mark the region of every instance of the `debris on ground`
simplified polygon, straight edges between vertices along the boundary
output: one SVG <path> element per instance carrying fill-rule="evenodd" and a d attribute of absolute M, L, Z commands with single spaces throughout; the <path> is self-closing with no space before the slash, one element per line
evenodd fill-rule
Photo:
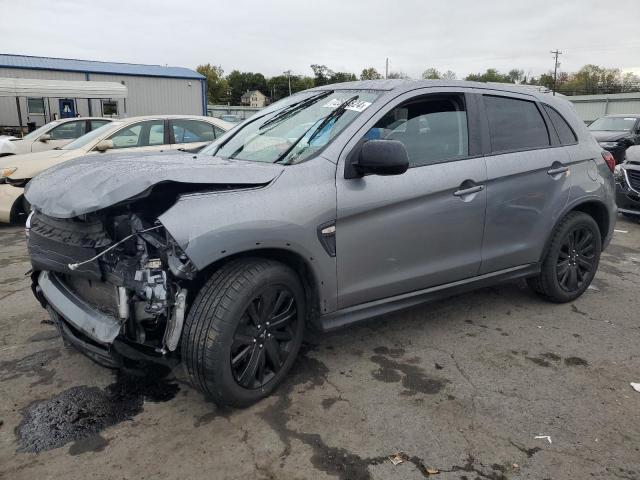
<path fill-rule="evenodd" d="M 630 384 L 633 389 L 638 392 L 640 392 L 640 383 L 636 383 L 632 382 Z"/>
<path fill-rule="evenodd" d="M 398 452 L 393 454 L 388 457 L 391 462 L 394 466 L 396 466 L 404 462 L 404 461 L 408 460 L 409 457 L 403 452 Z"/>
<path fill-rule="evenodd" d="M 535 436 L 534 439 L 545 439 L 551 444 L 552 442 L 551 437 L 548 435 L 537 435 L 539 436 Z"/>
<path fill-rule="evenodd" d="M 429 467 L 428 468 L 427 466 L 426 471 L 429 475 L 435 475 L 440 473 L 441 472 L 437 469 Z"/>

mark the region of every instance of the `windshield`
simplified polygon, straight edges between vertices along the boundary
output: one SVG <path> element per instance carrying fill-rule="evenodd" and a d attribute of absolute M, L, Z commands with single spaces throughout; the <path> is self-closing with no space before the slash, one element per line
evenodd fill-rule
<path fill-rule="evenodd" d="M 636 118 L 628 117 L 603 117 L 599 118 L 589 125 L 588 130 L 606 131 L 630 131 L 633 127 L 636 121 Z"/>
<path fill-rule="evenodd" d="M 223 158 L 273 163 L 294 164 L 305 160 L 326 146 L 339 133 L 378 98 L 381 92 L 368 90 L 327 90 L 304 92 L 285 99 L 260 112 L 262 115 L 256 119 L 248 122 L 205 149 L 202 153 L 219 156 Z"/>
<path fill-rule="evenodd" d="M 114 121 L 106 124 L 78 138 L 72 142 L 60 148 L 66 150 L 71 150 L 83 148 L 96 139 L 105 134 L 112 129 L 122 125 L 122 122 L 118 122 Z"/>
<path fill-rule="evenodd" d="M 44 125 L 40 127 L 32 132 L 28 134 L 23 137 L 23 140 L 36 140 L 39 136 L 43 134 L 52 128 L 60 122 L 55 121 Z"/>

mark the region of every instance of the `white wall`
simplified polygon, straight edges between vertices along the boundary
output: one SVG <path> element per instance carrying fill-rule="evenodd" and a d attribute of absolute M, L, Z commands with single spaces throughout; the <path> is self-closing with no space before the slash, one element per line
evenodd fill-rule
<path fill-rule="evenodd" d="M 118 113 L 120 117 L 154 114 L 182 114 L 203 115 L 202 86 L 199 80 L 178 79 L 159 77 L 146 77 L 89 73 L 89 80 L 124 83 L 128 88 L 128 97 L 126 101 L 126 115 L 124 100 L 118 100 Z M 11 78 L 52 79 L 86 81 L 86 74 L 78 72 L 60 72 L 56 71 L 0 68 L 0 77 Z M 15 126 L 19 124 L 15 98 L 0 97 L 0 126 Z M 27 110 L 27 102 L 25 97 L 20 99 L 23 124 L 26 126 L 27 121 L 35 121 L 38 126 L 49 121 L 49 109 L 45 98 L 46 119 L 39 115 L 28 115 Z M 89 99 L 76 99 L 77 113 L 83 116 L 89 116 Z M 91 102 L 92 116 L 101 116 L 101 100 L 93 99 Z M 51 114 L 59 112 L 59 106 L 58 99 L 50 98 L 49 103 Z"/>

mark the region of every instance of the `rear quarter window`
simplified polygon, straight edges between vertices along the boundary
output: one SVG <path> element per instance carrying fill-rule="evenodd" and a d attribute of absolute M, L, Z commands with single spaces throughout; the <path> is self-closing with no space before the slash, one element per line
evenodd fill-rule
<path fill-rule="evenodd" d="M 577 136 L 564 117 L 551 106 L 543 104 L 545 111 L 549 117 L 559 137 L 561 144 L 565 145 L 577 143 Z"/>
<path fill-rule="evenodd" d="M 484 95 L 484 101 L 487 117 L 493 153 L 532 149 L 548 147 L 550 143 L 549 135 L 543 118 L 535 103 L 530 101 L 507 97 Z"/>

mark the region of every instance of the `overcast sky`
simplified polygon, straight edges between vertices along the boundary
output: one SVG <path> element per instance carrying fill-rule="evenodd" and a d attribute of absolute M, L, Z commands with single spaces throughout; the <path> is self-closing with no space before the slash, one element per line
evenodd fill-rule
<path fill-rule="evenodd" d="M 259 72 L 271 77 L 289 69 L 298 74 L 311 75 L 310 63 L 324 64 L 336 71 L 360 72 L 364 67 L 373 66 L 383 74 L 386 56 L 392 71 L 402 71 L 417 79 L 426 67 L 455 71 L 460 78 L 471 72 L 479 72 L 491 67 L 506 71 L 514 67 L 536 76 L 554 67 L 549 50 L 562 49 L 561 70 L 572 71 L 590 63 L 640 72 L 640 0 L 617 0 L 613 2 L 589 0 L 388 0 L 336 1 L 283 0 L 254 2 L 243 0 L 157 0 L 145 2 L 137 0 L 0 0 L 0 53 L 6 53 L 191 67 L 204 63 L 220 64 L 227 73 L 234 69 Z"/>

